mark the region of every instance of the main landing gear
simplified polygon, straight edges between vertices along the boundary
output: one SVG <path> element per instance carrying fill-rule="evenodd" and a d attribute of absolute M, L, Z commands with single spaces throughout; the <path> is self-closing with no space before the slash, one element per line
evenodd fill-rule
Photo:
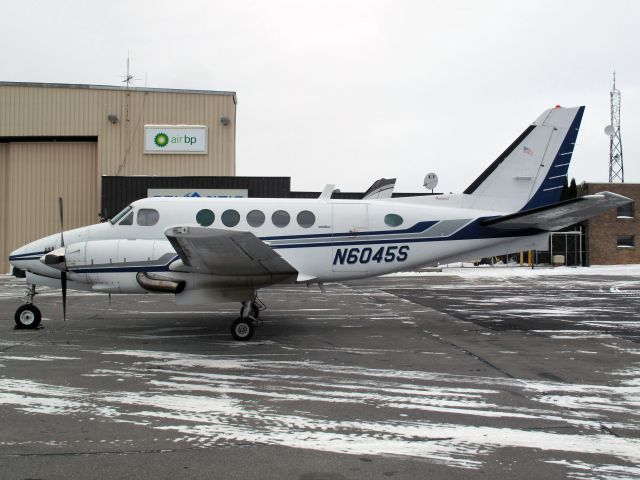
<path fill-rule="evenodd" d="M 254 333 L 256 327 L 260 326 L 262 323 L 259 319 L 259 315 L 260 311 L 265 310 L 266 306 L 257 297 L 252 301 L 247 301 L 243 302 L 240 312 L 240 317 L 234 321 L 231 327 L 232 336 L 239 341 L 247 341 L 251 339 Z"/>
<path fill-rule="evenodd" d="M 29 329 L 35 329 L 41 324 L 41 311 L 33 304 L 33 300 L 36 294 L 37 294 L 35 285 L 29 285 L 29 286 L 25 294 L 27 301 L 27 303 L 21 306 L 16 310 L 14 318 L 18 328 Z"/>

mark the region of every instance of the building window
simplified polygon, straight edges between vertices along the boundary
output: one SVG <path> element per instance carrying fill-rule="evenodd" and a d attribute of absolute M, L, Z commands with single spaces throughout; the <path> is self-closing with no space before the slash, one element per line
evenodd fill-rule
<path fill-rule="evenodd" d="M 388 214 L 384 217 L 384 221 L 387 226 L 392 227 L 400 226 L 403 222 L 403 218 L 399 215 L 395 214 Z"/>
<path fill-rule="evenodd" d="M 272 221 L 275 226 L 281 228 L 286 227 L 290 222 L 290 217 L 289 213 L 283 210 L 278 210 L 272 214 Z"/>
<path fill-rule="evenodd" d="M 635 239 L 633 235 L 619 235 L 617 238 L 617 247 L 620 248 L 634 248 L 635 246 Z"/>
<path fill-rule="evenodd" d="M 247 222 L 250 226 L 255 228 L 259 227 L 263 225 L 265 221 L 265 215 L 262 211 L 258 210 L 252 210 L 247 214 L 246 218 Z"/>
<path fill-rule="evenodd" d="M 221 218 L 223 224 L 228 227 L 234 227 L 239 223 L 240 219 L 240 214 L 235 210 L 230 209 L 222 213 Z"/>
<path fill-rule="evenodd" d="M 314 225 L 315 221 L 315 215 L 310 211 L 305 210 L 298 213 L 297 218 L 297 222 L 301 227 L 305 228 L 309 228 Z"/>
<path fill-rule="evenodd" d="M 634 202 L 630 202 L 617 208 L 617 218 L 634 218 Z"/>
<path fill-rule="evenodd" d="M 137 224 L 141 226 L 152 226 L 158 223 L 159 219 L 159 212 L 154 209 L 139 209 L 137 215 Z"/>
<path fill-rule="evenodd" d="M 210 226 L 214 222 L 215 218 L 215 214 L 211 210 L 207 209 L 203 209 L 198 211 L 196 215 L 196 220 L 199 225 L 205 227 Z"/>

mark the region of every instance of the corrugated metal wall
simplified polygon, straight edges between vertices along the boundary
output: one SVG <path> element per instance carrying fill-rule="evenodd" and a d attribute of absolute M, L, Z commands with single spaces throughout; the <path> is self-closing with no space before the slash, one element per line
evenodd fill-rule
<path fill-rule="evenodd" d="M 7 226 L 6 223 L 6 214 L 8 205 L 7 196 L 8 183 L 7 170 L 9 151 L 9 144 L 4 144 L 0 143 L 0 254 L 3 256 L 0 259 L 0 273 L 4 273 L 8 271 L 7 254 L 8 250 L 5 245 L 5 238 Z"/>
<path fill-rule="evenodd" d="M 86 86 L 60 87 L 37 85 L 0 83 L 0 137 L 39 136 L 98 136 L 97 166 L 99 175 L 153 175 L 172 176 L 235 175 L 235 122 L 236 118 L 235 95 L 230 92 L 215 93 L 166 91 L 149 89 L 130 89 Z M 195 155 L 143 154 L 143 133 L 145 124 L 180 124 L 208 126 L 208 155 Z M 115 114 L 120 120 L 113 125 L 107 118 L 109 114 Z M 229 117 L 229 125 L 222 125 L 220 117 Z"/>
<path fill-rule="evenodd" d="M 96 143 L 11 143 L 2 145 L 8 152 L 8 161 L 4 161 L 5 197 L 4 205 L 5 215 L 4 222 L 2 272 L 8 271 L 7 255 L 14 249 L 28 242 L 59 231 L 58 197 L 62 196 L 65 203 L 64 221 L 66 229 L 97 223 L 99 207 L 96 183 Z"/>

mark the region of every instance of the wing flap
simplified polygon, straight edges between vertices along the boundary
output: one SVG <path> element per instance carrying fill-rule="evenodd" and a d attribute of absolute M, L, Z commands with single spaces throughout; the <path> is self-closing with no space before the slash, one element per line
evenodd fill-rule
<path fill-rule="evenodd" d="M 185 267 L 191 272 L 218 275 L 247 276 L 297 276 L 298 271 L 269 246 L 250 232 L 234 231 L 201 227 L 187 226 L 176 226 L 165 230 L 165 234 L 176 251 Z"/>
<path fill-rule="evenodd" d="M 546 231 L 554 231 L 569 226 L 605 212 L 614 208 L 633 201 L 629 198 L 606 191 L 569 200 L 555 204 L 534 209 L 527 210 L 496 218 L 483 222 L 484 226 L 500 229 L 536 229 Z"/>

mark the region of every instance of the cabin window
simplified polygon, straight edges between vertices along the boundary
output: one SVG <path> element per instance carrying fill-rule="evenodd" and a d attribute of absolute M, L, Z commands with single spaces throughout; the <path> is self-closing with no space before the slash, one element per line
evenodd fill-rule
<path fill-rule="evenodd" d="M 282 228 L 287 226 L 290 222 L 290 217 L 289 213 L 283 210 L 278 210 L 273 213 L 271 219 L 272 217 L 272 223 L 277 227 Z"/>
<path fill-rule="evenodd" d="M 132 210 L 132 206 L 127 206 L 114 217 L 110 220 L 111 224 L 114 225 L 120 221 L 126 214 Z"/>
<path fill-rule="evenodd" d="M 617 218 L 634 218 L 634 202 L 630 202 L 628 203 L 623 205 L 617 208 Z"/>
<path fill-rule="evenodd" d="M 305 210 L 298 213 L 297 218 L 297 222 L 300 226 L 304 228 L 308 228 L 314 225 L 316 219 L 314 214 L 310 211 Z"/>
<path fill-rule="evenodd" d="M 121 221 L 120 221 L 119 225 L 123 226 L 124 225 L 132 225 L 133 223 L 133 213 L 132 211 L 127 215 L 126 215 L 124 219 Z"/>
<path fill-rule="evenodd" d="M 403 219 L 400 215 L 394 214 L 388 214 L 384 217 L 384 221 L 387 226 L 391 227 L 395 227 L 399 226 L 403 223 Z"/>
<path fill-rule="evenodd" d="M 154 209 L 143 209 L 138 210 L 137 217 L 137 224 L 141 226 L 152 226 L 158 223 L 159 219 L 159 212 Z"/>
<path fill-rule="evenodd" d="M 263 225 L 265 221 L 265 215 L 262 211 L 258 210 L 252 210 L 247 214 L 246 218 L 247 222 L 250 226 L 255 228 L 259 227 Z"/>
<path fill-rule="evenodd" d="M 617 238 L 617 248 L 634 248 L 635 246 L 635 240 L 634 235 L 619 235 Z"/>
<path fill-rule="evenodd" d="M 240 215 L 237 210 L 230 209 L 222 212 L 221 219 L 223 224 L 228 227 L 234 227 L 239 223 L 240 219 Z"/>
<path fill-rule="evenodd" d="M 198 211 L 196 215 L 196 220 L 199 225 L 205 227 L 209 226 L 214 222 L 215 218 L 215 214 L 211 210 L 207 209 L 203 209 Z"/>

